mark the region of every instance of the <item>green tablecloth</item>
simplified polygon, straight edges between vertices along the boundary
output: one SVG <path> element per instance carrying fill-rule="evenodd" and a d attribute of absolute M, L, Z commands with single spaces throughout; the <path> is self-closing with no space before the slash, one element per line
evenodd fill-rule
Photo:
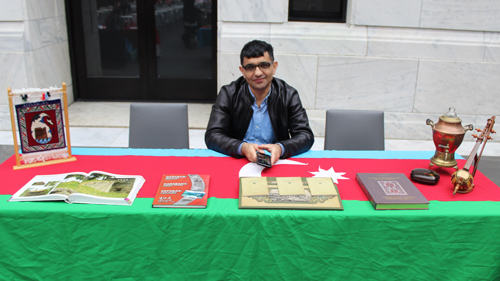
<path fill-rule="evenodd" d="M 210 198 L 207 209 L 157 209 L 151 207 L 152 199 L 138 197 L 132 206 L 81 205 L 58 202 L 6 202 L 10 195 L 0 195 L 0 280 L 214 280 L 498 280 L 500 276 L 500 202 L 447 202 L 431 201 L 429 210 L 377 211 L 366 201 L 343 201 L 345 211 L 257 210 L 238 210 L 238 200 Z"/>

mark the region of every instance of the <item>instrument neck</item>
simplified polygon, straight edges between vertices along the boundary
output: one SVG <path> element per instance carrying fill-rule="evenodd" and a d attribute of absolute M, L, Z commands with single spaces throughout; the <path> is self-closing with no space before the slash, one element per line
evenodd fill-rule
<path fill-rule="evenodd" d="M 476 155 L 479 148 L 480 148 L 482 141 L 482 139 L 478 139 L 471 153 L 467 159 L 466 163 L 465 164 L 463 169 L 468 171 L 469 170 L 471 166 L 474 161 L 475 155 Z"/>

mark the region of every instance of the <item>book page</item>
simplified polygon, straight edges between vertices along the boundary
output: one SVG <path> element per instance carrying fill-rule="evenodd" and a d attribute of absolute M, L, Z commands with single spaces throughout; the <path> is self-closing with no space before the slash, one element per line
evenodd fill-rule
<path fill-rule="evenodd" d="M 279 192 L 279 195 L 304 195 L 305 193 L 304 186 L 300 177 L 277 177 L 276 179 Z"/>
<path fill-rule="evenodd" d="M 263 177 L 248 177 L 244 178 L 240 178 L 242 187 L 241 189 L 242 191 L 242 196 L 262 196 L 269 195 L 269 190 L 267 182 L 267 178 Z"/>
<path fill-rule="evenodd" d="M 13 195 L 9 201 L 29 201 L 52 200 L 61 200 L 67 197 L 68 193 L 63 193 L 57 192 L 58 185 L 70 174 L 55 174 L 53 175 L 38 175 L 33 178 L 25 185 Z M 86 173 L 72 173 L 77 174 L 82 177 L 85 177 Z"/>
<path fill-rule="evenodd" d="M 336 189 L 331 178 L 325 178 L 318 177 L 314 178 L 306 178 L 306 179 L 308 183 L 311 194 L 311 195 L 315 196 L 320 195 L 337 195 Z"/>
<path fill-rule="evenodd" d="M 121 175 L 108 173 L 100 171 L 92 171 L 87 177 L 81 178 L 69 178 L 57 187 L 70 188 L 72 193 L 68 201 L 72 203 L 111 204 L 125 205 L 132 204 L 139 190 L 145 181 L 142 176 L 132 175 Z"/>

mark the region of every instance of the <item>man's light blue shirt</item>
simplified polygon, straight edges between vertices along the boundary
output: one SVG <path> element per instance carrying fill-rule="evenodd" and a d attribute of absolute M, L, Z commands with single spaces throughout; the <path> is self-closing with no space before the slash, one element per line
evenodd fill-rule
<path fill-rule="evenodd" d="M 251 106 L 253 110 L 253 115 L 243 141 L 248 143 L 265 144 L 272 144 L 276 143 L 276 139 L 270 119 L 268 109 L 267 103 L 268 99 L 271 94 L 271 88 L 268 95 L 264 99 L 259 107 L 256 102 L 256 99 L 249 86 L 250 93 L 254 99 L 254 103 Z M 242 156 L 241 151 L 243 143 L 238 148 L 237 154 Z M 283 156 L 284 151 L 284 147 L 282 144 L 278 143 L 281 147 Z"/>

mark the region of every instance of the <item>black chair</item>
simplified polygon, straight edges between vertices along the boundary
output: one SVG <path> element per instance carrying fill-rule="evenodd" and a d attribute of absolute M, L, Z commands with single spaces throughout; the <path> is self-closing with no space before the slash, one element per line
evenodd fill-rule
<path fill-rule="evenodd" d="M 362 110 L 327 110 L 326 114 L 325 141 L 324 150 L 385 150 L 384 139 L 384 111 Z"/>
<path fill-rule="evenodd" d="M 131 103 L 130 108 L 129 148 L 147 148 L 178 149 L 189 148 L 189 132 L 188 121 L 187 104 L 173 103 Z"/>

